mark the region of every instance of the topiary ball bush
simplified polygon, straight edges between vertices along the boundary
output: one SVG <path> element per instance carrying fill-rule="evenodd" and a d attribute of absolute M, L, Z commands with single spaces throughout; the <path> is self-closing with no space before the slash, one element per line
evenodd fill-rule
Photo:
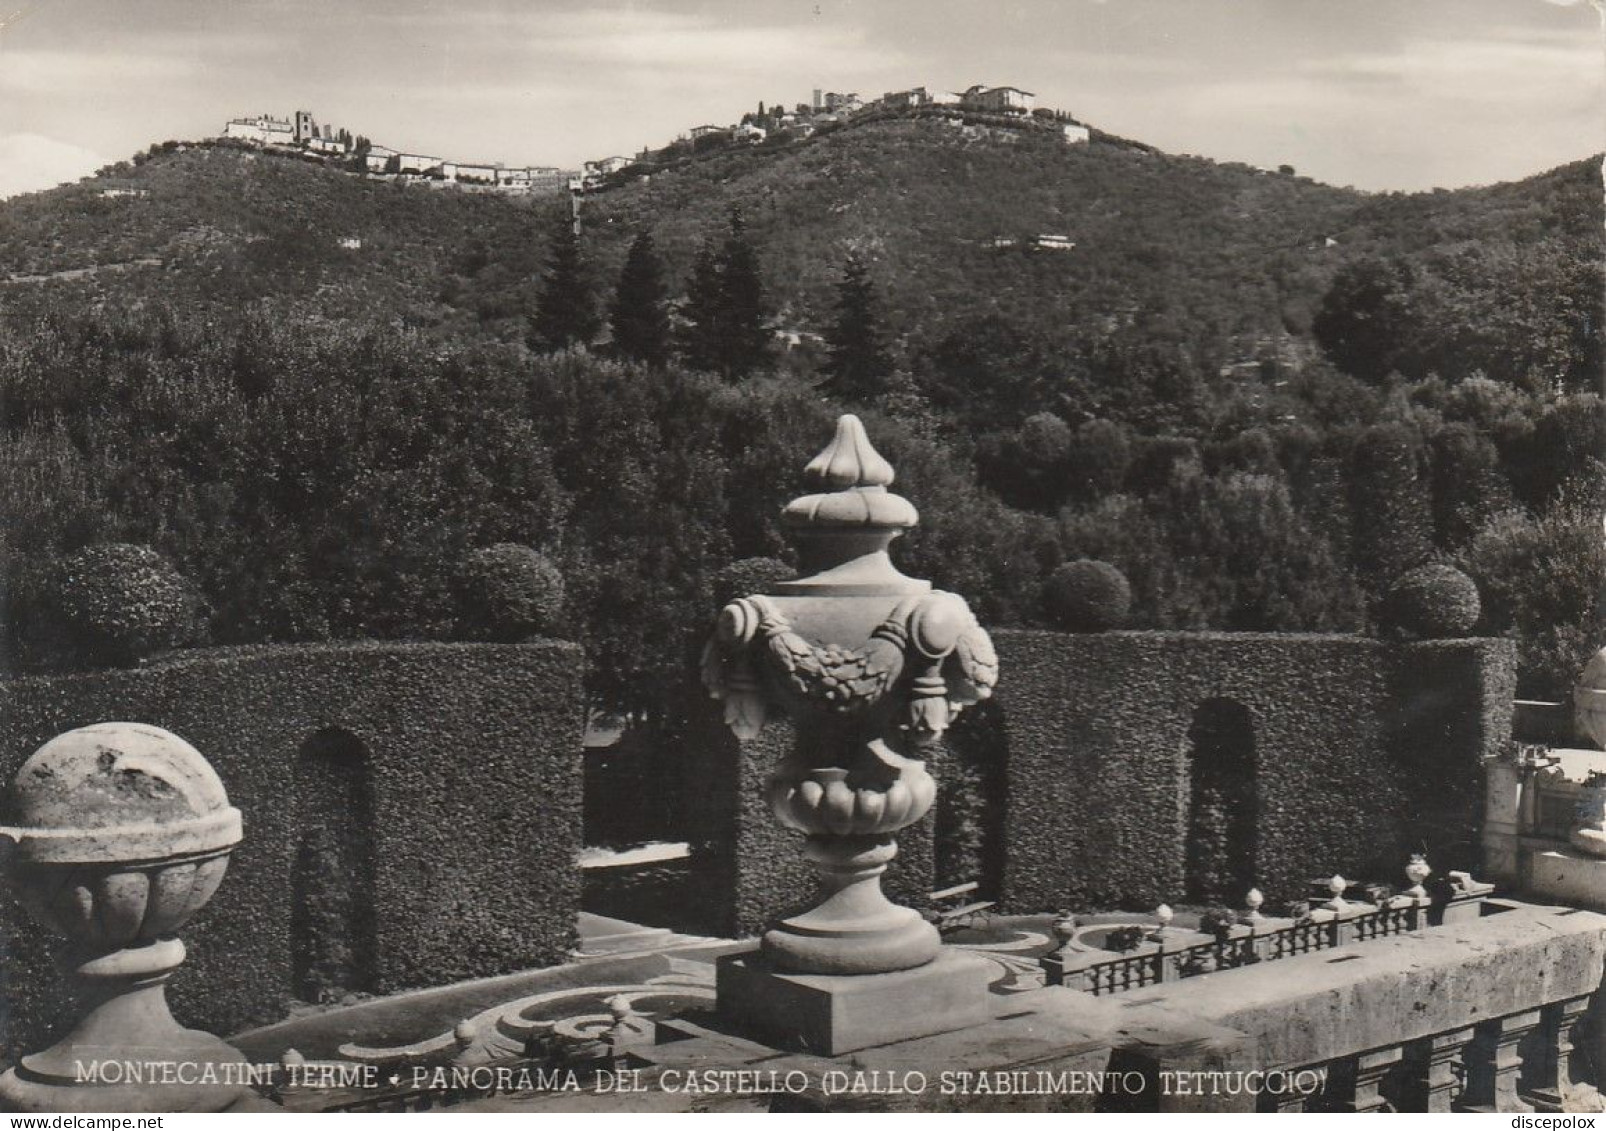
<path fill-rule="evenodd" d="M 1423 638 L 1463 637 L 1470 633 L 1481 617 L 1481 604 L 1476 584 L 1465 573 L 1447 564 L 1429 564 L 1404 572 L 1390 587 L 1383 610 L 1386 622 L 1395 629 Z"/>
<path fill-rule="evenodd" d="M 460 604 L 460 630 L 468 638 L 515 643 L 537 635 L 554 633 L 560 626 L 567 593 L 561 572 L 547 557 L 524 544 L 501 543 L 467 553 L 459 568 L 456 583 Z"/>
<path fill-rule="evenodd" d="M 1051 621 L 1057 627 L 1074 632 L 1095 632 L 1118 628 L 1126 622 L 1131 606 L 1130 584 L 1120 570 L 1105 561 L 1082 559 L 1061 565 L 1049 577 L 1044 588 L 1044 598 Z"/>
<path fill-rule="evenodd" d="M 54 595 L 54 606 L 61 619 L 67 641 L 78 660 L 94 665 L 132 666 L 152 654 L 190 641 L 198 630 L 200 603 L 196 592 L 168 560 L 146 544 L 111 543 L 88 547 L 67 558 L 61 565 Z"/>
<path fill-rule="evenodd" d="M 715 603 L 721 607 L 738 598 L 768 592 L 775 583 L 794 579 L 798 572 L 779 559 L 767 557 L 752 557 L 731 562 L 716 572 L 712 584 Z"/>

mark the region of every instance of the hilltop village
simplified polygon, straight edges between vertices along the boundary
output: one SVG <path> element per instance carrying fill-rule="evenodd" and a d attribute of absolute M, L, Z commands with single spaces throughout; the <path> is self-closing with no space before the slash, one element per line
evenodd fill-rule
<path fill-rule="evenodd" d="M 730 125 L 696 125 L 659 149 L 645 147 L 633 157 L 614 155 L 585 162 L 579 171 L 550 166 L 508 166 L 500 163 L 472 162 L 390 148 L 326 123 L 320 125 L 308 109 L 282 119 L 269 114 L 231 119 L 217 136 L 341 165 L 373 177 L 517 195 L 591 191 L 614 181 L 642 177 L 688 157 L 732 146 L 786 146 L 850 122 L 897 116 L 927 116 L 977 137 L 989 132 L 1006 138 L 1026 128 L 1055 130 L 1069 144 L 1088 142 L 1091 131 L 1062 111 L 1035 107 L 1035 94 L 1013 86 L 975 85 L 959 93 L 935 95 L 922 86 L 888 93 L 867 102 L 856 93 L 814 90 L 811 101 L 789 108 L 762 104 Z"/>

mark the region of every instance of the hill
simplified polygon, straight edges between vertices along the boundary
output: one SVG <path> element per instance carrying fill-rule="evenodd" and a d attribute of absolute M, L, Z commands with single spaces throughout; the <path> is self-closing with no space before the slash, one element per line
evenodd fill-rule
<path fill-rule="evenodd" d="M 799 344 L 739 383 L 708 373 L 617 364 L 596 350 L 538 356 L 526 341 L 548 247 L 570 204 L 387 184 L 228 145 L 166 146 L 90 181 L 0 204 L 0 640 L 0 651 L 44 667 L 60 661 L 50 586 L 59 563 L 82 545 L 119 540 L 153 544 L 198 585 L 212 640 L 451 636 L 456 565 L 472 547 L 519 541 L 553 556 L 569 585 L 574 634 L 587 645 L 593 692 L 647 710 L 686 672 L 725 564 L 785 552 L 774 502 L 843 408 L 863 412 L 924 518 L 900 551 L 907 569 L 967 595 L 990 624 L 1043 622 L 1042 588 L 1063 561 L 1102 558 L 1128 574 L 1136 627 L 1331 631 L 1378 628 L 1388 587 L 1406 568 L 1449 559 L 1475 577 L 1485 597 L 1483 631 L 1515 630 L 1522 644 L 1524 694 L 1560 694 L 1599 635 L 1599 496 L 1606 487 L 1606 423 L 1600 407 L 1602 230 L 1598 161 L 1580 162 L 1516 184 L 1444 193 L 1370 195 L 1107 139 L 1069 146 L 1050 135 L 883 118 L 788 144 L 716 151 L 585 197 L 580 254 L 605 295 L 636 232 L 651 229 L 679 291 L 698 248 L 741 210 L 778 331 Z M 829 325 L 835 284 L 850 248 L 867 260 L 898 368 L 880 395 L 845 404 L 819 386 L 814 337 Z"/>
<path fill-rule="evenodd" d="M 834 131 L 787 147 L 727 149 L 586 198 L 583 244 L 601 290 L 611 285 L 633 233 L 651 229 L 674 282 L 685 279 L 698 246 L 739 207 L 758 250 L 779 325 L 806 334 L 829 321 L 834 284 L 850 248 L 871 260 L 887 318 L 910 360 L 977 315 L 992 314 L 1062 350 L 1130 330 L 1183 344 L 1202 365 L 1305 357 L 1314 310 L 1336 272 L 1362 256 L 1426 256 L 1475 244 L 1488 253 L 1521 246 L 1599 255 L 1602 225 L 1596 163 L 1584 161 L 1516 184 L 1453 192 L 1368 195 L 1288 175 L 1161 153 L 1098 135 L 1091 145 L 1065 145 L 1053 134 L 994 130 L 973 138 L 929 120 L 890 119 Z M 179 308 L 228 309 L 264 300 L 324 319 L 402 323 L 454 337 L 521 339 L 551 228 L 567 211 L 567 199 L 518 200 L 365 181 L 316 164 L 214 144 L 166 148 L 96 179 L 0 204 L 0 305 L 14 317 L 85 302 L 159 300 Z M 1043 234 L 1065 237 L 1075 246 L 1044 251 L 1034 241 Z"/>

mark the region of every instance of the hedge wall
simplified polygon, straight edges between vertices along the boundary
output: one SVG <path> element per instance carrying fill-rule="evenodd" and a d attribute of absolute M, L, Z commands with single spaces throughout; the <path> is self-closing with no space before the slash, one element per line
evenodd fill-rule
<path fill-rule="evenodd" d="M 1476 870 L 1481 862 L 1481 828 L 1485 798 L 1484 763 L 1501 755 L 1513 734 L 1516 682 L 1512 643 L 1503 639 L 1426 640 L 1397 646 L 1393 666 L 1391 740 L 1408 781 L 1424 787 L 1415 790 L 1407 815 L 1413 833 L 1431 847 L 1430 859 L 1441 874 L 1450 869 Z"/>
<path fill-rule="evenodd" d="M 372 991 L 382 993 L 562 962 L 571 944 L 580 893 L 575 855 L 581 844 L 582 653 L 574 644 L 545 641 L 523 644 L 372 644 L 221 649 L 186 653 L 142 668 L 10 681 L 0 706 L 0 770 L 7 781 L 30 752 L 59 732 L 94 722 L 131 719 L 168 728 L 193 744 L 212 763 L 244 817 L 245 835 L 216 898 L 182 933 L 191 957 L 170 984 L 169 995 L 179 1020 L 223 1034 L 283 1016 L 292 987 L 291 927 L 299 812 L 318 810 L 317 798 L 297 798 L 300 757 L 314 737 L 334 732 L 366 753 L 372 899 Z M 0 1038 L 8 1055 L 39 1047 L 61 1016 L 62 989 L 47 957 L 46 937 L 13 906 L 4 923 Z"/>
<path fill-rule="evenodd" d="M 1253 859 L 1254 880 L 1273 901 L 1305 896 L 1309 880 L 1334 873 L 1398 884 L 1409 851 L 1425 846 L 1439 871 L 1466 864 L 1467 827 L 1475 822 L 1480 760 L 1509 736 L 1514 657 L 1510 642 L 1476 639 L 1397 645 L 1354 636 L 1124 632 L 1088 635 L 1012 630 L 993 633 L 1002 662 L 992 754 L 1006 765 L 1007 794 L 997 835 L 1005 849 L 1000 903 L 1013 912 L 1066 906 L 1147 907 L 1183 899 L 1189 826 L 1191 729 L 1200 704 L 1224 701 L 1245 713 L 1252 732 L 1255 781 Z"/>

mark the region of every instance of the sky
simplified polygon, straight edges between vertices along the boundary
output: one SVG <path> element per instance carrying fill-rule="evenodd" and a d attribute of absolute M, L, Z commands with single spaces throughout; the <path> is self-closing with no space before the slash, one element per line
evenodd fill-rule
<path fill-rule="evenodd" d="M 585 3 L 535 0 L 0 0 L 0 197 L 73 179 L 161 140 L 212 137 L 230 117 L 311 109 L 316 118 L 396 148 L 459 160 L 564 166 L 663 144 L 695 124 L 730 124 L 759 103 L 807 101 L 816 87 L 871 96 L 916 85 L 952 92 L 977 83 L 1018 86 L 1093 126 L 1177 152 L 1266 166 L 1289 164 L 1320 181 L 1372 190 L 1419 190 L 1517 179 L 1606 148 L 1606 67 L 1601 0 L 661 0 Z"/>

